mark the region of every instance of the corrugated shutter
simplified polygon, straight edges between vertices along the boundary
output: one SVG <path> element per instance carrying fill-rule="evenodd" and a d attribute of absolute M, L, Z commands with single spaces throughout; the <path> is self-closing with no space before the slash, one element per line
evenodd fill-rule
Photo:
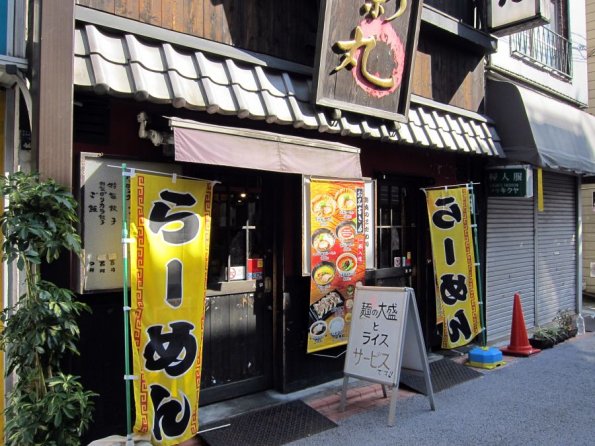
<path fill-rule="evenodd" d="M 559 309 L 576 309 L 576 180 L 572 176 L 544 172 L 543 180 L 544 194 L 544 212 L 538 212 L 537 223 L 537 314 L 538 326 L 552 321 Z"/>
<path fill-rule="evenodd" d="M 486 260 L 486 316 L 488 340 L 492 341 L 510 335 L 514 294 L 520 291 L 526 327 L 534 327 L 534 304 L 535 300 L 534 285 L 535 268 L 534 235 L 534 203 L 532 199 L 488 197 L 488 208 Z"/>

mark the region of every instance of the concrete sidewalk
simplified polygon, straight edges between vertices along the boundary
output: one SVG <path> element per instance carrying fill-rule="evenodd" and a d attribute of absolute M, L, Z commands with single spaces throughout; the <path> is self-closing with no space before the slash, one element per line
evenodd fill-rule
<path fill-rule="evenodd" d="M 504 358 L 508 364 L 490 371 L 482 369 L 483 377 L 459 385 L 435 394 L 436 411 L 430 411 L 428 397 L 400 390 L 397 405 L 397 421 L 394 427 L 387 427 L 388 399 L 382 397 L 380 386 L 370 385 L 349 389 L 347 411 L 339 412 L 340 386 L 333 391 L 329 389 L 324 393 L 303 398 L 307 403 L 338 423 L 340 427 L 291 443 L 293 445 L 400 445 L 557 445 L 595 445 L 595 333 L 587 333 L 528 358 Z"/>
<path fill-rule="evenodd" d="M 322 392 L 302 398 L 308 405 L 335 422 L 349 418 L 354 415 L 368 411 L 375 408 L 388 406 L 390 401 L 391 390 L 387 388 L 387 398 L 384 398 L 382 388 L 380 384 L 370 384 L 360 381 L 359 384 L 355 383 L 347 392 L 346 404 L 344 412 L 340 410 L 340 399 L 342 388 L 342 383 L 336 383 L 335 386 Z M 401 388 L 399 387 L 397 399 L 398 401 L 419 395 L 418 393 Z M 450 360 L 463 364 L 467 361 L 467 355 L 462 354 L 458 357 L 451 357 Z M 503 368 L 522 358 L 507 356 L 502 357 L 506 363 Z M 496 369 L 489 370 L 480 368 L 473 368 L 483 374 L 495 371 Z M 440 357 L 435 360 L 441 359 L 441 355 Z"/>

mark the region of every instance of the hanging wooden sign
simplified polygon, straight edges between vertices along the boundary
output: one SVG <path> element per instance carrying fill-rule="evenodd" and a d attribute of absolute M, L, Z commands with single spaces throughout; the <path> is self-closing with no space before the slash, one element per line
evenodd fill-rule
<path fill-rule="evenodd" d="M 411 77 L 417 44 L 423 0 L 323 0 L 321 4 L 320 22 L 315 67 L 315 100 L 316 104 L 393 120 L 406 122 L 409 106 Z"/>

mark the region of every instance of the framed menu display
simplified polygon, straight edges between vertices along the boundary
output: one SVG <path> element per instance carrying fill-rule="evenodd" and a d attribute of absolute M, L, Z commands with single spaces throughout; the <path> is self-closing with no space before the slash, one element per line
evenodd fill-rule
<path fill-rule="evenodd" d="M 310 293 L 307 350 L 310 353 L 346 344 L 348 341 L 355 284 L 364 280 L 366 265 L 365 200 L 365 184 L 363 180 L 351 180 L 319 179 L 311 178 L 308 183 L 304 209 L 307 222 L 303 243 L 309 259 L 308 271 L 310 275 Z"/>

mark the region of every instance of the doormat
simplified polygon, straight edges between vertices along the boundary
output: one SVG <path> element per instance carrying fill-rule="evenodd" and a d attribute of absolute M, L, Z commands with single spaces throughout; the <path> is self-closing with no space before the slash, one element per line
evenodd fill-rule
<path fill-rule="evenodd" d="M 453 361 L 445 358 L 430 363 L 430 375 L 432 383 L 433 392 L 436 393 L 461 383 L 483 376 L 483 374 L 471 368 Z M 403 369 L 400 376 L 400 386 L 404 387 L 425 395 L 426 391 L 425 381 L 423 375 Z"/>
<path fill-rule="evenodd" d="M 337 424 L 327 418 L 300 400 L 278 405 L 232 417 L 208 426 L 200 427 L 204 430 L 229 423 L 230 426 L 203 433 L 199 435 L 203 445 L 214 446 L 277 446 L 310 436 L 337 426 Z"/>

